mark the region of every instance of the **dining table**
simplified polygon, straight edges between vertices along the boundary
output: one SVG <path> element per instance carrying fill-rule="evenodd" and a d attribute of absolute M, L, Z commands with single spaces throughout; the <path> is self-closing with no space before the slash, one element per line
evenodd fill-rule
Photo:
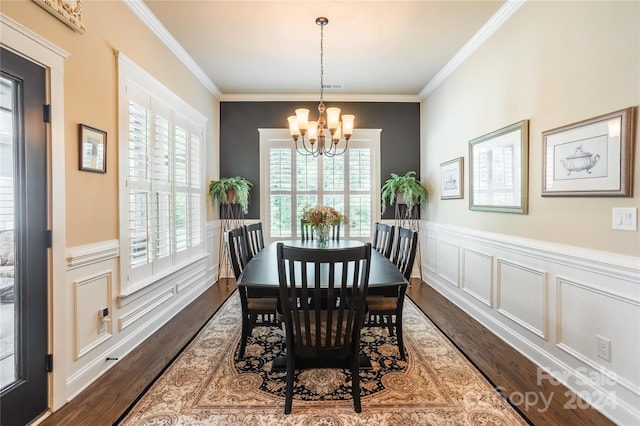
<path fill-rule="evenodd" d="M 366 243 L 356 240 L 343 240 L 329 241 L 325 247 L 319 247 L 317 241 L 313 240 L 304 241 L 300 240 L 294 240 L 276 241 L 266 246 L 247 263 L 237 282 L 238 287 L 247 288 L 259 293 L 263 290 L 265 294 L 274 294 L 273 290 L 279 288 L 279 281 L 277 265 L 277 243 L 281 242 L 287 246 L 324 250 L 338 250 L 350 247 L 361 246 Z M 407 284 L 405 277 L 400 271 L 390 260 L 372 248 L 369 281 L 369 288 L 388 287 L 395 287 Z"/>

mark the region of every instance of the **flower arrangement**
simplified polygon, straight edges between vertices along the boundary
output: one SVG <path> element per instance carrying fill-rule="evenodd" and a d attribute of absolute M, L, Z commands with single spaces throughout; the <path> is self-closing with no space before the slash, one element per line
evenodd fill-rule
<path fill-rule="evenodd" d="M 313 227 L 317 228 L 321 228 L 323 227 L 328 229 L 330 226 L 334 226 L 344 222 L 344 217 L 342 214 L 332 207 L 326 206 L 316 206 L 316 207 L 304 209 L 303 212 L 302 219 Z"/>
<path fill-rule="evenodd" d="M 306 222 L 316 230 L 318 246 L 321 247 L 326 247 L 328 242 L 329 231 L 331 227 L 343 223 L 345 220 L 344 216 L 333 207 L 325 206 L 317 206 L 312 208 L 307 208 L 303 210 L 302 220 Z"/>

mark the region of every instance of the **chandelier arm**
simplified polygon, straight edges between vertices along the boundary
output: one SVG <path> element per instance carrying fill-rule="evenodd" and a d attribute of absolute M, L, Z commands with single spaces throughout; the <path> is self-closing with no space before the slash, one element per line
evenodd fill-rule
<path fill-rule="evenodd" d="M 310 147 L 307 146 L 307 142 L 303 136 L 302 140 L 302 144 L 301 144 L 304 151 L 301 151 L 299 147 L 298 143 L 295 143 L 296 150 L 299 154 L 304 156 L 308 156 L 312 155 L 314 157 L 318 157 L 316 156 L 320 155 L 315 148 L 314 150 L 312 143 Z"/>
<path fill-rule="evenodd" d="M 343 151 L 338 152 L 337 143 L 332 143 L 331 153 L 328 152 L 326 153 L 327 157 L 331 158 L 332 157 L 341 155 L 345 153 L 348 147 L 348 141 L 349 140 L 345 139 L 345 145 L 344 149 L 341 150 Z"/>

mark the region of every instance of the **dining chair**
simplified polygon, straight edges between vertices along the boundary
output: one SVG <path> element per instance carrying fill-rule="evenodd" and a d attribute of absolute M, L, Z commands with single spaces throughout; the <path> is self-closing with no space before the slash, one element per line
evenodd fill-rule
<path fill-rule="evenodd" d="M 403 274 L 407 282 L 401 285 L 386 288 L 382 287 L 371 288 L 367 299 L 368 313 L 364 327 L 387 327 L 391 336 L 396 335 L 399 353 L 402 359 L 406 359 L 402 329 L 402 318 L 403 306 L 407 285 L 410 279 L 416 254 L 418 233 L 410 229 L 399 227 L 395 244 L 394 256 L 392 261 Z"/>
<path fill-rule="evenodd" d="M 238 288 L 240 294 L 242 322 L 242 328 L 240 346 L 238 354 L 238 359 L 243 358 L 246 347 L 247 340 L 251 335 L 254 328 L 258 326 L 273 326 L 280 327 L 282 323 L 277 319 L 276 310 L 278 297 L 278 293 L 276 289 L 271 289 L 259 290 L 246 287 Z M 224 232 L 224 239 L 229 258 L 236 280 L 238 280 L 248 261 L 248 249 L 245 237 L 245 231 L 243 227 L 238 227 Z"/>
<path fill-rule="evenodd" d="M 313 226 L 302 218 L 300 221 L 300 232 L 302 241 L 307 241 L 314 240 L 315 236 L 315 232 Z M 339 241 L 340 237 L 340 224 L 332 226 L 329 233 L 329 240 L 335 241 Z"/>
<path fill-rule="evenodd" d="M 277 258 L 280 298 L 279 314 L 284 323 L 286 342 L 286 391 L 284 413 L 290 414 L 293 400 L 295 372 L 306 368 L 350 368 L 352 393 L 355 412 L 361 412 L 359 375 L 360 357 L 360 334 L 363 321 L 369 278 L 371 255 L 371 244 L 336 250 L 321 250 L 288 246 L 277 242 Z"/>
<path fill-rule="evenodd" d="M 247 247 L 247 253 L 250 259 L 263 249 L 265 245 L 264 240 L 262 222 L 244 225 L 245 236 Z"/>
<path fill-rule="evenodd" d="M 372 242 L 372 247 L 386 257 L 390 259 L 392 251 L 394 239 L 395 231 L 395 226 L 376 222 L 374 226 L 374 234 Z"/>

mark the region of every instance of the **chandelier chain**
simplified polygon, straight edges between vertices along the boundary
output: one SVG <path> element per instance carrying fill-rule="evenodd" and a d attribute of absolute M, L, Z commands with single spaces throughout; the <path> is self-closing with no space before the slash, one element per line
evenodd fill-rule
<path fill-rule="evenodd" d="M 321 104 L 323 101 L 323 92 L 324 88 L 323 79 L 323 37 L 324 23 L 319 26 L 321 27 L 320 48 L 320 86 L 321 84 L 320 100 Z"/>

